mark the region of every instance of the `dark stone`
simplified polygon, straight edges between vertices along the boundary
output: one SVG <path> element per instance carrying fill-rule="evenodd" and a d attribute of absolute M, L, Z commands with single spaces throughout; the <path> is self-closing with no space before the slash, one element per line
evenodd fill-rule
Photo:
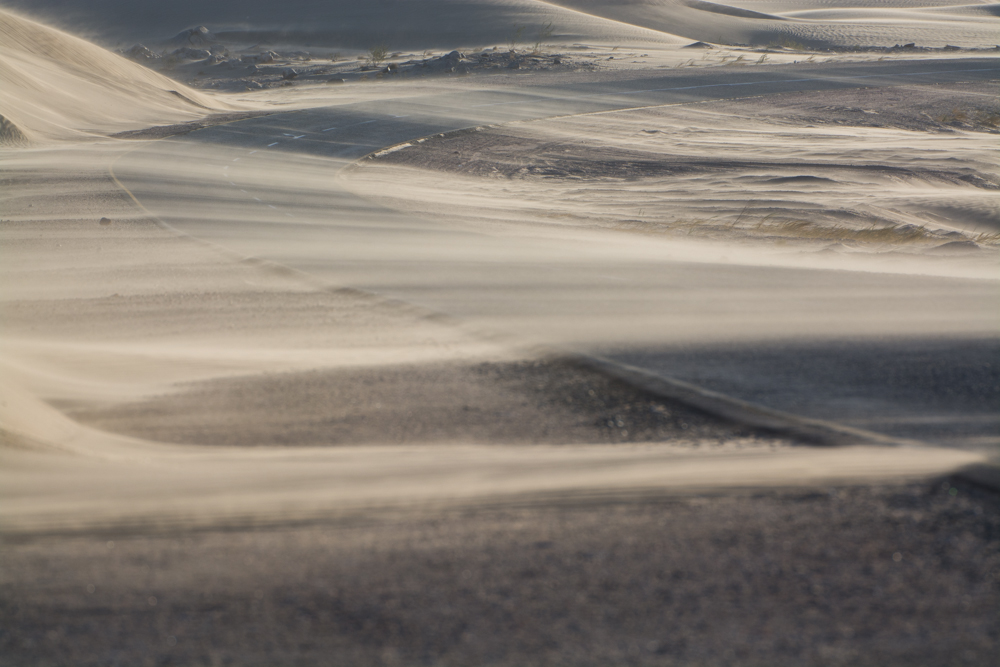
<path fill-rule="evenodd" d="M 128 49 L 122 52 L 122 55 L 132 60 L 139 62 L 146 62 L 157 59 L 160 57 L 142 44 L 137 43 Z"/>
<path fill-rule="evenodd" d="M 177 34 L 171 41 L 172 44 L 196 46 L 207 46 L 217 40 L 214 34 L 205 26 L 199 26 L 184 30 Z"/>
<path fill-rule="evenodd" d="M 170 56 L 180 59 L 191 60 L 203 60 L 208 59 L 212 55 L 208 50 L 202 49 L 197 49 L 189 47 L 181 47 L 170 53 Z"/>

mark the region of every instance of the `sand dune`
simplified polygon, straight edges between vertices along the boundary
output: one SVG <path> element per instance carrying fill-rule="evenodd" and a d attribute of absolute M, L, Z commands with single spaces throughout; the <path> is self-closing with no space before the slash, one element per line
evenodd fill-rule
<path fill-rule="evenodd" d="M 565 43 L 574 41 L 627 43 L 648 42 L 680 43 L 682 39 L 659 31 L 619 23 L 536 0 L 444 0 L 357 2 L 346 0 L 291 0 L 281 3 L 256 1 L 204 3 L 188 0 L 137 7 L 114 0 L 94 0 L 81 7 L 80 3 L 63 0 L 14 0 L 8 3 L 51 23 L 88 32 L 104 44 L 129 46 L 136 39 L 159 45 L 183 30 L 203 23 L 223 42 L 259 42 L 271 45 L 291 44 L 362 50 L 382 42 L 392 49 L 458 48 L 505 44 L 516 38 L 522 45 L 535 42 L 540 28 L 550 22 L 556 30 L 548 41 Z"/>
<path fill-rule="evenodd" d="M 31 19 L 0 9 L 0 652 L 0 664 L 636 664 L 943 664 L 997 654 L 998 499 L 948 476 L 985 460 L 982 452 L 928 447 L 819 447 L 707 413 L 584 364 L 539 353 L 529 342 L 607 353 L 657 373 L 697 342 L 716 359 L 696 381 L 705 386 L 752 342 L 768 341 L 752 371 L 798 400 L 795 415 L 828 398 L 876 424 L 911 418 L 913 438 L 954 431 L 969 448 L 996 447 L 995 417 L 981 409 L 995 387 L 987 356 L 995 330 L 998 175 L 991 141 L 1000 130 L 994 57 L 912 64 L 914 49 L 801 55 L 798 45 L 989 44 L 997 32 L 996 4 L 880 0 L 377 0 L 175 0 L 0 0 Z M 187 59 L 147 56 L 167 77 L 109 52 L 141 41 L 156 50 L 216 46 Z M 237 106 L 167 78 L 212 88 L 210 65 L 222 71 L 251 113 L 210 114 Z M 891 359 L 871 366 L 881 385 L 853 367 L 876 354 L 915 360 L 920 351 L 920 374 Z M 681 49 L 691 40 L 792 46 L 751 55 L 749 47 Z M 360 53 L 379 42 L 399 53 L 377 67 Z M 201 24 L 219 41 L 202 42 L 174 36 Z M 467 54 L 449 66 L 441 50 L 495 46 Z M 528 56 L 540 38 L 559 46 Z"/>
<path fill-rule="evenodd" d="M 168 121 L 190 120 L 230 106 L 209 96 L 191 89 L 84 40 L 5 11 L 0 10 L 0 118 L 0 145 L 20 144 L 58 139 L 73 139 Z"/>
<path fill-rule="evenodd" d="M 8 4 L 75 31 L 88 31 L 106 45 L 130 46 L 135 39 L 161 43 L 193 25 L 207 25 L 222 41 L 364 49 L 382 41 L 391 49 L 468 48 L 507 43 L 516 36 L 524 43 L 533 43 L 540 28 L 551 22 L 555 30 L 549 41 L 559 43 L 671 44 L 685 39 L 728 44 L 783 44 L 835 47 L 884 46 L 914 42 L 923 46 L 991 47 L 997 42 L 996 12 L 967 2 L 880 2 L 877 7 L 855 0 L 836 2 L 823 0 L 710 2 L 703 0 L 627 0 L 619 3 L 600 0 L 479 0 L 465 3 L 458 0 L 358 2 L 303 0 L 275 3 L 257 1 L 200 3 L 187 0 L 150 6 L 123 5 L 119 0 L 95 0 L 84 5 L 68 0 L 7 0 Z"/>
<path fill-rule="evenodd" d="M 994 45 L 1000 32 L 1000 23 L 984 19 L 990 12 L 944 9 L 949 19 L 943 20 L 942 11 L 932 8 L 916 8 L 911 4 L 896 7 L 844 6 L 839 3 L 800 3 L 785 13 L 774 13 L 775 6 L 757 8 L 747 3 L 736 3 L 740 8 L 698 0 L 632 0 L 611 3 L 600 0 L 556 0 L 556 4 L 635 25 L 714 43 L 833 47 L 889 46 L 914 42 L 921 46 L 940 47 L 950 44 L 965 47 L 985 47 Z"/>

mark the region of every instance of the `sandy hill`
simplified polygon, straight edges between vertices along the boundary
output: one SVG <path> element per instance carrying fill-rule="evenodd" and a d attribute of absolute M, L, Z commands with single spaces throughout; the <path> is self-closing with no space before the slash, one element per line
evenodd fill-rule
<path fill-rule="evenodd" d="M 940 47 L 951 45 L 973 48 L 994 46 L 1000 35 L 1000 23 L 990 5 L 971 5 L 940 0 L 931 4 L 923 0 L 771 0 L 732 0 L 728 2 L 711 2 L 698 0 L 553 0 L 554 4 L 656 30 L 670 31 L 688 38 L 710 42 L 736 44 L 768 44 L 821 47 L 889 46 L 914 42 L 921 46 Z"/>
<path fill-rule="evenodd" d="M 551 22 L 556 29 L 551 42 L 633 43 L 675 43 L 681 39 L 733 44 L 780 44 L 814 46 L 889 46 L 914 42 L 923 46 L 992 47 L 998 40 L 1000 25 L 994 4 L 971 4 L 966 0 L 399 0 L 360 2 L 356 0 L 236 0 L 156 2 L 145 0 L 0 0 L 44 21 L 89 34 L 108 46 L 129 46 L 136 41 L 163 45 L 180 31 L 200 24 L 210 27 L 223 41 L 365 49 L 380 42 L 392 49 L 426 49 L 474 47 L 505 44 L 520 25 L 525 27 L 522 39 L 529 43 L 540 27 Z"/>
<path fill-rule="evenodd" d="M 224 106 L 211 98 L 84 40 L 0 9 L 0 145 L 18 145 L 64 139 L 77 139 L 92 134 L 100 135 L 151 124 L 192 119 Z"/>
<path fill-rule="evenodd" d="M 314 46 L 362 50 L 383 42 L 392 50 L 446 49 L 505 45 L 522 26 L 521 44 L 533 42 L 542 26 L 551 23 L 556 30 L 550 42 L 681 43 L 685 40 L 663 31 L 631 26 L 537 0 L 382 0 L 363 2 L 355 0 L 285 0 L 281 3 L 262 0 L 218 0 L 208 3 L 197 0 L 174 0 L 170 2 L 119 0 L 1 0 L 6 4 L 50 24 L 67 28 L 113 47 L 131 46 L 136 40 L 155 48 L 176 47 L 171 38 L 182 30 L 204 24 L 224 42 Z"/>

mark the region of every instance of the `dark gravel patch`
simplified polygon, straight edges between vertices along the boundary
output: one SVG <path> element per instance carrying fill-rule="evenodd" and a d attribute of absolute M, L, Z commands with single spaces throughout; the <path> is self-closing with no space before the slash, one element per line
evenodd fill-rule
<path fill-rule="evenodd" d="M 908 486 L 828 489 L 802 493 L 482 510 L 271 530 L 31 539 L 3 544 L 0 589 L 0 665 L 790 665 L 915 666 L 995 665 L 1000 645 L 1000 498 L 957 482 L 939 481 Z"/>
<path fill-rule="evenodd" d="M 99 428 L 158 441 L 210 445 L 327 445 L 373 443 L 463 442 L 468 443 L 612 443 L 675 440 L 717 445 L 735 438 L 755 438 L 777 443 L 774 438 L 653 395 L 602 374 L 561 361 L 514 361 L 481 363 L 430 363 L 241 377 L 191 384 L 188 391 L 134 403 L 69 411 L 73 418 Z"/>

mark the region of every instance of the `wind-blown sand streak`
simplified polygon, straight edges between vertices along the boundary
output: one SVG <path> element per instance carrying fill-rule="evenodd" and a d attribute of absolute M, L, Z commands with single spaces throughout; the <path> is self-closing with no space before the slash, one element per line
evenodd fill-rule
<path fill-rule="evenodd" d="M 959 481 L 955 472 L 988 456 L 955 448 L 814 448 L 705 414 L 526 347 L 536 336 L 552 346 L 653 343 L 644 353 L 681 341 L 724 346 L 760 341 L 872 341 L 892 355 L 894 336 L 949 337 L 935 347 L 948 363 L 948 341 L 987 340 L 995 329 L 995 251 L 987 232 L 995 227 L 990 82 L 780 96 L 505 124 L 521 109 L 463 110 L 473 95 L 540 104 L 588 87 L 711 67 L 738 83 L 750 50 L 681 49 L 691 39 L 771 45 L 759 63 L 807 60 L 799 46 L 890 46 L 896 42 L 980 47 L 997 22 L 990 8 L 894 3 L 875 12 L 856 2 L 537 2 L 530 0 L 239 3 L 5 0 L 31 20 L 0 9 L 0 573 L 0 664 L 577 664 L 979 664 L 996 654 L 1000 508 L 995 495 Z M 98 46 L 35 22 L 46 15 L 111 47 L 193 48 L 197 55 L 172 71 L 193 83 L 214 63 L 235 83 L 270 87 L 234 97 L 191 88 Z M 550 21 L 552 47 L 523 69 L 484 65 L 466 77 L 440 53 L 473 46 L 457 63 L 514 50 L 518 63 Z M 306 65 L 319 44 L 330 51 L 305 81 L 269 70 L 255 82 L 229 48 L 258 56 L 280 48 L 280 68 Z M 415 73 L 409 79 L 351 60 L 384 40 Z M 677 219 L 698 213 L 725 221 L 695 243 L 672 237 Z M 411 144 L 336 178 L 352 158 L 386 148 L 389 127 Z M 905 238 L 864 238 L 858 212 L 876 215 Z M 814 220 L 764 236 L 772 208 Z M 417 138 L 472 124 L 489 112 L 500 126 L 480 133 Z M 767 214 L 744 202 L 750 192 L 767 192 Z M 906 58 L 901 49 L 842 58 Z M 838 248 L 806 232 L 840 235 Z M 989 384 L 988 362 L 975 377 Z"/>

